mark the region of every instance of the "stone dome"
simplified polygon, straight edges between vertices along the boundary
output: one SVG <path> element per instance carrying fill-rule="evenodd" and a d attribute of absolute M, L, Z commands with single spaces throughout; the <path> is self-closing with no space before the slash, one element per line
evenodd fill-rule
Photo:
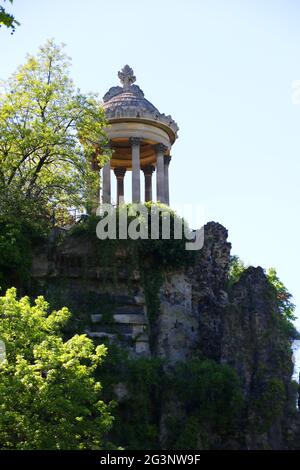
<path fill-rule="evenodd" d="M 109 123 L 114 122 L 117 120 L 128 120 L 133 121 L 140 120 L 146 122 L 151 121 L 155 126 L 163 128 L 169 135 L 171 142 L 174 142 L 177 137 L 178 126 L 171 116 L 160 113 L 156 107 L 144 97 L 144 93 L 139 86 L 133 84 L 136 80 L 132 69 L 126 64 L 118 74 L 123 87 L 117 86 L 110 88 L 103 98 L 106 115 Z"/>
<path fill-rule="evenodd" d="M 125 109 L 136 113 L 136 117 L 139 117 L 139 113 L 147 112 L 160 114 L 156 107 L 154 105 L 144 98 L 144 93 L 139 87 L 135 85 L 131 85 L 129 89 L 125 90 L 120 87 L 112 87 L 104 97 L 104 107 L 107 114 L 114 114 Z"/>

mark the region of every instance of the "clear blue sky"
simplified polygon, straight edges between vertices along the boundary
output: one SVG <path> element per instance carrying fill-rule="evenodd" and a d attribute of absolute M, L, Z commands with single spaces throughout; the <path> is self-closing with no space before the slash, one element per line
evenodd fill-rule
<path fill-rule="evenodd" d="M 300 267 L 299 242 L 300 227 L 299 212 L 300 188 L 300 105 L 292 103 L 292 82 L 300 79 L 300 3 L 295 0 L 226 0 L 105 0 L 14 0 L 13 12 L 22 24 L 12 37 L 3 27 L 0 31 L 0 45 L 1 51 L 0 78 L 6 79 L 24 59 L 27 52 L 34 53 L 49 37 L 67 44 L 67 51 L 73 60 L 73 78 L 82 90 L 98 92 L 102 97 L 111 85 L 118 85 L 117 72 L 126 62 L 134 69 L 137 79 L 146 96 L 162 112 L 172 115 L 180 127 L 179 138 L 173 149 L 173 158 L 170 168 L 170 183 L 171 201 L 196 202 L 203 205 L 206 220 L 218 221 L 228 228 L 234 254 L 238 254 L 246 263 L 267 267 L 276 266 L 279 275 L 293 294 L 296 302 L 300 306 L 299 271 Z"/>

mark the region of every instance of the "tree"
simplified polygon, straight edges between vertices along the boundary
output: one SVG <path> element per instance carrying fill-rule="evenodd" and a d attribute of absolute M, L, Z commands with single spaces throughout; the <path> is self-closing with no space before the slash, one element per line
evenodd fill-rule
<path fill-rule="evenodd" d="M 297 330 L 293 322 L 296 318 L 295 314 L 296 306 L 292 301 L 293 297 L 281 280 L 280 280 L 278 276 L 275 268 L 270 268 L 266 273 L 268 281 L 271 287 L 276 298 L 277 303 L 280 314 L 280 323 L 282 330 L 289 339 L 290 341 L 299 340 L 300 338 L 300 334 Z"/>
<path fill-rule="evenodd" d="M 53 213 L 65 214 L 70 207 L 85 207 L 89 212 L 96 203 L 95 196 L 99 187 L 99 172 L 94 171 L 99 163 L 103 163 L 110 157 L 109 153 L 101 153 L 101 148 L 105 148 L 107 138 L 104 129 L 106 125 L 104 110 L 94 95 L 85 95 L 76 89 L 69 75 L 70 61 L 63 51 L 63 47 L 55 45 L 53 41 L 48 41 L 39 51 L 36 57 L 28 56 L 26 63 L 17 70 L 4 86 L 4 91 L 0 96 L 0 283 L 7 286 L 16 285 L 27 276 L 30 265 L 30 254 L 33 244 L 48 232 L 53 219 Z"/>
<path fill-rule="evenodd" d="M 39 51 L 36 57 L 28 55 L 26 63 L 17 70 L 5 85 L 5 91 L 0 97 L 0 189 L 6 193 L 21 194 L 24 199 L 43 202 L 45 207 L 91 206 L 96 189 L 99 184 L 97 171 L 92 171 L 96 164 L 106 160 L 109 156 L 100 154 L 100 143 L 103 148 L 108 141 L 104 130 L 106 124 L 104 110 L 94 95 L 86 95 L 75 89 L 74 84 L 69 75 L 70 60 L 63 52 L 63 46 L 56 46 L 53 41 L 48 41 Z"/>
<path fill-rule="evenodd" d="M 50 223 L 49 214 L 45 213 L 44 206 L 37 201 L 24 200 L 23 196 L 16 193 L 12 194 L 2 191 L 0 195 L 0 285 L 3 289 L 12 286 L 24 285 L 30 273 L 31 263 L 31 256 L 33 247 L 46 240 L 50 229 Z"/>
<path fill-rule="evenodd" d="M 296 319 L 296 317 L 294 314 L 296 307 L 292 300 L 293 296 L 288 290 L 279 278 L 275 268 L 270 268 L 267 272 L 267 277 L 270 284 L 272 285 L 276 292 L 276 295 L 280 312 L 285 318 L 292 321 Z"/>
<path fill-rule="evenodd" d="M 0 5 L 0 27 L 3 25 L 12 30 L 12 35 L 15 30 L 15 27 L 20 24 L 15 18 L 14 16 L 6 11 L 4 7 Z M 9 1 L 12 5 L 13 1 L 14 0 L 10 0 Z M 3 0 L 5 1 L 7 0 Z"/>
<path fill-rule="evenodd" d="M 230 286 L 237 282 L 240 278 L 241 274 L 246 270 L 246 267 L 242 260 L 237 256 L 233 254 L 230 258 L 229 277 L 229 284 Z"/>
<path fill-rule="evenodd" d="M 93 374 L 107 352 L 103 345 L 94 347 L 92 341 L 84 335 L 77 335 L 64 342 L 59 331 L 71 314 L 66 308 L 49 313 L 49 306 L 43 297 L 38 297 L 32 307 L 27 296 L 17 301 L 16 290 L 12 287 L 0 300 L 0 338 L 6 346 L 6 358 L 0 365 L 0 445 L 2 449 L 99 449 L 103 447 L 103 437 L 111 427 L 113 419 L 110 413 L 110 406 L 101 401 L 101 384 L 95 381 Z"/>

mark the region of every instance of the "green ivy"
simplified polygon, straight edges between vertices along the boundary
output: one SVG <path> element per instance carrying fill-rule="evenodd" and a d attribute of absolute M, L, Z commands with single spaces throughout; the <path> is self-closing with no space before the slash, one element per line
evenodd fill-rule
<path fill-rule="evenodd" d="M 256 393 L 256 397 L 251 404 L 251 408 L 255 413 L 258 418 L 256 422 L 256 426 L 262 431 L 266 431 L 275 419 L 281 415 L 286 401 L 286 394 L 285 387 L 283 381 L 275 377 L 261 383 L 260 388 Z"/>
<path fill-rule="evenodd" d="M 136 359 L 129 358 L 127 353 L 116 346 L 111 345 L 108 347 L 109 353 L 98 373 L 103 385 L 103 392 L 105 397 L 110 397 L 114 396 L 114 386 L 121 383 L 127 388 L 127 395 L 117 406 L 114 411 L 115 419 L 112 434 L 118 441 L 121 446 L 127 449 L 159 449 L 159 426 L 160 404 L 161 394 L 164 388 L 164 377 L 161 360 L 157 359 L 142 358 Z"/>
<path fill-rule="evenodd" d="M 160 422 L 164 404 L 171 400 L 175 400 L 177 410 L 176 414 L 166 420 L 169 438 L 166 444 L 168 449 L 197 449 L 200 441 L 203 448 L 213 448 L 214 443 L 210 439 L 210 435 L 216 433 L 226 438 L 233 435 L 237 432 L 243 401 L 240 387 L 236 374 L 230 366 L 218 364 L 214 361 L 200 358 L 194 358 L 185 363 L 178 363 L 173 369 L 165 368 L 162 359 L 146 358 L 133 359 L 116 346 L 108 346 L 109 352 L 103 364 L 99 370 L 99 380 L 103 383 L 104 397 L 111 399 L 114 393 L 114 385 L 121 383 L 126 387 L 127 394 L 118 404 L 114 411 L 115 418 L 111 439 L 127 449 L 159 449 L 163 447 L 160 441 Z"/>
<path fill-rule="evenodd" d="M 49 233 L 50 226 L 47 218 L 38 204 L 34 204 L 29 201 L 24 201 L 21 195 L 17 193 L 9 194 L 8 192 L 0 191 L 0 286 L 5 289 L 13 285 L 18 286 L 27 282 L 30 276 L 30 272 L 32 259 L 32 251 L 35 246 L 45 241 Z"/>
<path fill-rule="evenodd" d="M 113 239 L 99 240 L 96 236 L 96 227 L 102 217 L 93 215 L 89 216 L 70 230 L 69 237 L 81 237 L 85 239 L 92 240 L 95 245 L 96 256 L 101 267 L 102 279 L 104 286 L 107 281 L 108 272 L 115 273 L 115 279 L 119 270 L 126 268 L 128 293 L 133 292 L 133 271 L 138 270 L 141 275 L 141 279 L 144 290 L 150 327 L 150 345 L 153 349 L 155 332 L 155 324 L 160 308 L 159 292 L 163 281 L 164 273 L 170 269 L 177 269 L 193 265 L 195 261 L 195 252 L 185 250 L 186 239 L 176 239 L 172 238 L 175 220 L 180 223 L 184 223 L 183 219 L 178 218 L 175 212 L 166 206 L 155 203 L 146 203 L 144 207 L 148 209 L 149 239 Z M 158 239 L 151 239 L 150 224 L 151 211 L 159 210 L 160 224 L 160 233 Z M 165 217 L 170 217 L 170 232 L 171 238 L 167 240 L 162 238 L 162 222 Z M 118 237 L 119 208 L 116 208 L 117 235 Z M 130 214 L 131 203 L 124 207 Z M 128 215 L 128 225 L 134 218 Z"/>
<path fill-rule="evenodd" d="M 169 388 L 173 389 L 178 399 L 184 406 L 184 415 L 182 419 L 181 426 L 182 431 L 179 436 L 176 432 L 170 437 L 169 447 L 175 449 L 181 449 L 184 442 L 189 441 L 192 443 L 196 441 L 200 438 L 210 447 L 214 444 L 207 441 L 207 430 L 220 436 L 227 437 L 234 436 L 239 428 L 239 422 L 243 406 L 243 399 L 240 384 L 234 369 L 228 365 L 224 364 L 219 364 L 212 360 L 199 358 L 195 357 L 188 361 L 177 365 L 169 378 Z M 195 436 L 195 426 L 199 430 Z M 171 426 L 170 430 L 175 429 Z"/>

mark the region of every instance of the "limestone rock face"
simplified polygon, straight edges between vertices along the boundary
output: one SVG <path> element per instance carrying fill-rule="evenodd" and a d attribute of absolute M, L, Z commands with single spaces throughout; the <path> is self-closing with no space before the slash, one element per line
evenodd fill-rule
<path fill-rule="evenodd" d="M 32 283 L 36 292 L 43 293 L 51 303 L 51 298 L 69 306 L 74 313 L 74 331 L 85 332 L 98 341 L 105 339 L 120 345 L 133 357 L 155 357 L 164 359 L 166 367 L 172 367 L 178 362 L 187 361 L 196 354 L 233 367 L 238 375 L 246 405 L 242 439 L 229 443 L 223 442 L 223 448 L 274 449 L 297 448 L 295 436 L 300 435 L 299 414 L 296 410 L 296 398 L 291 379 L 293 367 L 291 345 L 283 330 L 276 300 L 271 294 L 269 284 L 262 268 L 248 267 L 236 283 L 230 285 L 228 279 L 231 246 L 227 239 L 227 230 L 218 223 L 211 222 L 206 225 L 204 247 L 196 254 L 196 262 L 189 267 L 177 269 L 164 268 L 163 281 L 159 291 L 159 308 L 154 322 L 150 322 L 141 272 L 136 268 L 130 270 L 126 254 L 121 251 L 118 255 L 118 267 L 100 263 L 95 253 L 95 246 L 88 241 L 79 243 L 77 238 L 68 238 L 56 248 L 37 252 L 33 262 Z M 278 394 L 278 410 L 268 426 L 268 397 Z M 165 440 L 167 435 L 164 417 L 176 408 L 176 403 L 169 401 L 168 406 L 161 405 L 161 420 Z M 126 396 L 126 387 L 122 384 L 116 384 L 116 394 L 122 401 Z"/>
<path fill-rule="evenodd" d="M 295 407 L 293 403 L 294 398 L 291 386 L 291 377 L 293 372 L 292 353 L 289 341 L 280 328 L 280 316 L 275 298 L 271 296 L 268 282 L 262 268 L 249 267 L 242 275 L 238 283 L 232 287 L 230 307 L 224 317 L 222 341 L 222 351 L 221 360 L 234 367 L 240 378 L 244 394 L 249 404 L 248 411 L 248 428 L 246 434 L 246 447 L 251 449 L 270 448 L 276 449 L 282 447 L 287 417 Z M 284 395 L 285 403 L 278 415 L 269 428 L 259 432 L 261 416 L 255 406 L 256 401 L 261 401 L 263 395 L 262 390 L 267 390 L 268 384 L 282 384 L 285 390 Z M 272 406 L 266 400 L 265 407 Z"/>
<path fill-rule="evenodd" d="M 193 289 L 193 301 L 198 314 L 199 328 L 199 347 L 205 356 L 219 361 L 221 357 L 221 351 L 223 320 L 225 309 L 228 303 L 228 296 L 225 290 L 227 281 L 230 261 L 230 254 L 231 244 L 227 242 L 228 231 L 219 224 L 211 222 L 205 226 L 205 240 L 203 249 L 199 253 L 199 260 L 190 272 Z"/>
<path fill-rule="evenodd" d="M 160 310 L 156 325 L 157 334 L 155 340 L 156 345 L 155 350 L 156 355 L 167 360 L 170 364 L 187 359 L 195 348 L 198 341 L 198 325 L 197 312 L 193 309 L 192 294 L 192 288 L 189 277 L 184 273 L 169 273 L 160 291 Z"/>
<path fill-rule="evenodd" d="M 197 256 L 197 261 L 194 267 L 187 268 L 185 271 L 167 272 L 165 281 L 160 291 L 160 312 L 157 322 L 157 329 L 155 353 L 159 356 L 165 358 L 171 363 L 190 358 L 197 349 L 203 350 L 205 356 L 219 360 L 221 356 L 221 337 L 222 317 L 224 309 L 228 302 L 227 295 L 224 290 L 228 273 L 230 257 L 230 245 L 227 241 L 227 230 L 218 223 L 210 223 L 205 226 L 205 241 L 204 246 Z"/>

